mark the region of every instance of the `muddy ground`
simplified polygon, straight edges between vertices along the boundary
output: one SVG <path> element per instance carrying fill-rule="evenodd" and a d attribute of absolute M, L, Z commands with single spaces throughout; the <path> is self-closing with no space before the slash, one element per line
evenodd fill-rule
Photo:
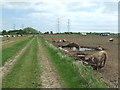
<path fill-rule="evenodd" d="M 106 84 L 110 87 L 118 87 L 118 40 L 117 36 L 88 36 L 72 35 L 43 35 L 41 36 L 45 38 L 45 39 L 50 41 L 55 40 L 65 39 L 70 42 L 73 42 L 79 44 L 79 46 L 97 47 L 100 46 L 106 49 L 104 50 L 107 51 L 108 55 L 108 59 L 107 59 L 105 67 L 104 67 L 101 69 L 97 71 L 96 70 L 97 75 L 99 75 Z M 99 51 L 82 51 L 85 53 L 89 55 L 93 54 L 94 53 Z M 114 41 L 112 42 L 108 42 L 109 38 L 114 38 Z M 65 44 L 64 42 L 63 44 Z"/>

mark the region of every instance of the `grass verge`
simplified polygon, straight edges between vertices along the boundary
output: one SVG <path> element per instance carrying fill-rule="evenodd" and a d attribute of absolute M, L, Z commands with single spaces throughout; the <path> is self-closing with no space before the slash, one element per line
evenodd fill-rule
<path fill-rule="evenodd" d="M 38 83 L 38 79 L 40 72 L 38 64 L 38 55 L 37 57 L 38 53 L 37 55 L 38 51 L 38 45 L 37 40 L 36 38 L 26 50 L 24 53 L 18 60 L 14 66 L 11 70 L 3 79 L 3 88 L 35 88 L 41 86 L 41 85 L 42 84 Z"/>
<path fill-rule="evenodd" d="M 94 72 L 90 66 L 81 66 L 77 63 L 76 62 L 74 59 L 70 58 L 61 51 L 59 50 L 51 44 L 43 39 L 44 38 L 39 37 L 39 39 L 40 39 L 42 43 L 45 48 L 45 49 L 48 54 L 50 59 L 58 72 L 58 73 L 61 77 L 61 78 L 64 82 L 68 89 L 69 88 L 107 88 L 107 87 L 100 79 L 100 78 L 95 75 Z"/>
<path fill-rule="evenodd" d="M 2 41 L 2 45 L 3 44 L 2 46 L 1 44 L 2 50 L 6 48 L 10 47 L 15 44 L 20 42 L 28 38 L 29 37 L 33 36 L 31 35 L 26 36 L 18 37 L 14 38 L 10 38 L 10 39 L 6 41 Z"/>
<path fill-rule="evenodd" d="M 33 38 L 33 37 L 34 36 L 30 37 L 14 45 L 3 50 L 2 51 L 2 66 L 4 66 L 5 62 L 10 58 L 13 56 L 22 48 Z"/>

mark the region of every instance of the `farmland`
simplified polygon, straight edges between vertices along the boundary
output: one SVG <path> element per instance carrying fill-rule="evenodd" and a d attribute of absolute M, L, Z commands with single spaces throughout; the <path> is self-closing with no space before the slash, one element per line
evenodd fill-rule
<path fill-rule="evenodd" d="M 1 26 L 0 35 L 0 90 L 15 89 L 58 89 L 92 89 L 120 89 L 120 78 L 119 61 L 120 41 L 119 43 L 120 36 L 119 27 L 120 25 L 118 16 L 120 16 L 120 3 L 116 2 L 119 0 L 96 0 L 84 0 L 86 1 L 78 0 L 1 0 L 0 6 L 1 10 L 1 21 L 0 28 Z"/>
<path fill-rule="evenodd" d="M 99 36 L 90 36 L 70 35 L 32 35 L 24 37 L 11 39 L 11 41 L 15 41 L 7 44 L 6 46 L 4 43 L 2 50 L 2 63 L 1 70 L 3 70 L 2 83 L 3 88 L 99 88 L 116 87 L 118 74 L 118 53 L 117 55 L 118 46 L 117 37 L 112 37 L 114 38 L 114 42 L 108 42 L 108 41 L 110 37 L 106 36 L 103 37 Z M 105 67 L 97 71 L 93 70 L 92 67 L 88 66 L 84 66 L 80 64 L 77 63 L 77 61 L 70 57 L 66 54 L 54 46 L 51 42 L 53 39 L 56 40 L 65 39 L 71 42 L 73 42 L 77 43 L 81 46 L 90 46 L 94 47 L 99 46 L 106 48 L 105 49 L 108 53 L 109 58 L 106 63 Z M 97 51 L 85 51 L 85 53 L 89 54 L 93 54 Z M 10 41 L 5 41 L 8 42 Z"/>
<path fill-rule="evenodd" d="M 103 81 L 110 84 L 110 86 L 115 87 L 116 87 L 116 86 L 118 83 L 118 40 L 116 36 L 112 36 L 113 39 L 114 37 L 114 42 L 110 43 L 112 42 L 108 42 L 109 38 L 112 38 L 109 36 L 88 36 L 72 35 L 44 35 L 41 37 L 43 37 L 47 40 L 51 41 L 53 40 L 57 40 L 57 41 L 61 39 L 61 40 L 65 39 L 71 42 L 73 42 L 77 43 L 81 46 L 87 46 L 96 47 L 100 46 L 104 48 L 105 48 L 105 49 L 108 53 L 108 60 L 105 62 L 107 62 L 105 67 L 95 72 L 99 75 L 97 76 L 100 76 L 103 80 Z M 97 51 L 85 51 L 85 53 L 90 54 L 92 54 L 96 52 Z"/>

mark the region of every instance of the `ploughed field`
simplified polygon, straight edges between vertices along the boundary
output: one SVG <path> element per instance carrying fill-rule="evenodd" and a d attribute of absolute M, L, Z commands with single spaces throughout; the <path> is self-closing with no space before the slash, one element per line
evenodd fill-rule
<path fill-rule="evenodd" d="M 100 46 L 105 49 L 105 50 L 108 54 L 108 60 L 107 58 L 105 67 L 102 68 L 96 71 L 96 74 L 101 77 L 102 80 L 111 87 L 118 87 L 118 40 L 117 36 L 88 36 L 72 35 L 40 35 L 47 40 L 52 42 L 54 40 L 58 41 L 61 40 L 65 39 L 66 40 L 70 42 L 72 42 L 76 43 L 80 46 L 93 47 L 98 47 Z M 81 51 L 89 55 L 91 55 L 96 52 L 99 52 L 97 51 Z M 108 42 L 108 41 L 110 38 L 114 38 L 114 41 L 112 42 Z M 64 45 L 66 43 L 60 43 Z"/>

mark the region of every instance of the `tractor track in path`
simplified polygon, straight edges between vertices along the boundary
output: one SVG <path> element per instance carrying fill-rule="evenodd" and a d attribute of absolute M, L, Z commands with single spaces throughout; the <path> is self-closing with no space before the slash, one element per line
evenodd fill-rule
<path fill-rule="evenodd" d="M 19 51 L 18 52 L 14 57 L 10 58 L 11 59 L 7 61 L 4 66 L 0 67 L 0 79 L 2 79 L 12 68 L 18 59 L 19 57 L 20 59 L 20 56 L 24 53 L 27 48 L 31 43 L 34 39 L 34 38 L 28 42 L 26 46 Z"/>
<path fill-rule="evenodd" d="M 62 84 L 60 81 L 59 77 L 52 65 L 52 64 L 49 59 L 45 51 L 45 49 L 43 45 L 42 46 L 40 39 L 38 42 L 39 48 L 40 60 L 41 72 L 42 70 L 40 79 L 42 84 L 42 88 L 62 88 L 63 85 Z"/>
<path fill-rule="evenodd" d="M 3 46 L 14 42 L 15 41 L 11 41 L 4 43 L 0 43 L 0 46 Z"/>

